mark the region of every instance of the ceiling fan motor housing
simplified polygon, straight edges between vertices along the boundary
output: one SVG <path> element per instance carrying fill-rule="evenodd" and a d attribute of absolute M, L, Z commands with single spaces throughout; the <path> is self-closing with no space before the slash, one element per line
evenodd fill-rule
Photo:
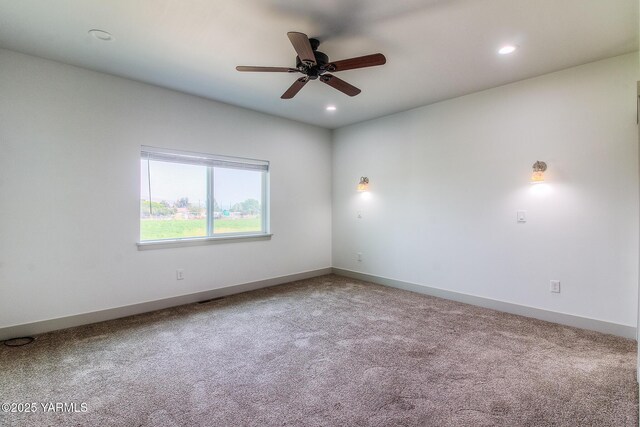
<path fill-rule="evenodd" d="M 312 79 L 316 79 L 320 75 L 326 71 L 325 67 L 329 60 L 327 55 L 322 52 L 314 51 L 315 61 L 316 59 L 316 65 L 312 65 L 310 66 L 300 60 L 300 58 L 296 55 L 296 67 L 304 74 L 308 75 Z"/>
<path fill-rule="evenodd" d="M 310 65 L 300 60 L 299 56 L 296 56 L 296 67 L 303 73 L 310 77 L 310 79 L 316 79 L 322 74 L 327 71 L 325 67 L 329 60 L 328 56 L 324 53 L 316 50 L 318 49 L 320 43 L 319 40 L 310 37 L 309 41 L 313 51 L 316 61 L 316 65 Z"/>
<path fill-rule="evenodd" d="M 296 66 L 302 73 L 308 75 L 311 79 L 315 79 L 326 71 L 325 67 L 328 62 L 328 56 L 322 52 L 314 51 L 315 61 L 316 59 L 316 65 L 312 65 L 310 66 L 300 60 L 300 58 L 296 55 Z"/>

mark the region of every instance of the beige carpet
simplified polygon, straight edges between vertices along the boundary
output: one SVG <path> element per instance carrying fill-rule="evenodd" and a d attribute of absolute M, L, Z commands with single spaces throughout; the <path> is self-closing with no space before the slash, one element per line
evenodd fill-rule
<path fill-rule="evenodd" d="M 29 346 L 14 348 L 0 346 L 0 402 L 33 402 L 38 405 L 35 413 L 0 413 L 0 426 L 17 426 L 435 426 L 637 426 L 638 405 L 634 341 L 525 318 L 335 276 L 326 276 L 194 305 L 41 335 Z M 44 411 L 43 403 L 75 403 L 75 413 Z"/>

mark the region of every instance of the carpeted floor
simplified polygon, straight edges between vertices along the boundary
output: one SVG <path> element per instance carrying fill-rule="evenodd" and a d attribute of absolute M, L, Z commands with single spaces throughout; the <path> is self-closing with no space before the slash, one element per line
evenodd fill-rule
<path fill-rule="evenodd" d="M 0 426 L 10 426 L 352 426 L 636 426 L 638 422 L 638 399 L 635 371 L 636 351 L 633 341 L 516 316 L 331 275 L 247 293 L 204 304 L 194 304 L 138 316 L 45 334 L 28 346 L 16 348 L 0 346 L 0 402 L 35 402 L 36 413 L 0 413 Z M 76 403 L 75 413 L 53 412 L 47 403 Z"/>

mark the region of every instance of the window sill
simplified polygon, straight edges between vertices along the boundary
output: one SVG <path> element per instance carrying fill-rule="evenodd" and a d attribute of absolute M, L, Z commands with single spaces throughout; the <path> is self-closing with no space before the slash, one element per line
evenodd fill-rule
<path fill-rule="evenodd" d="M 138 250 L 144 250 L 170 248 L 207 245 L 213 244 L 245 241 L 251 241 L 270 240 L 273 234 L 238 234 L 234 235 L 223 235 L 212 237 L 189 238 L 181 239 L 174 239 L 158 240 L 138 242 L 137 244 Z"/>

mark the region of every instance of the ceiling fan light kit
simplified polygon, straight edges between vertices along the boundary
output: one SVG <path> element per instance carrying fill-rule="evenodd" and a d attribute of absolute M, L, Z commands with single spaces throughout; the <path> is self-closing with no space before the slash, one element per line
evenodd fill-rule
<path fill-rule="evenodd" d="M 329 63 L 329 57 L 324 53 L 317 50 L 320 44 L 319 40 L 313 38 L 309 39 L 307 35 L 299 32 L 289 32 L 287 35 L 297 54 L 296 59 L 296 68 L 282 67 L 237 66 L 235 70 L 245 72 L 282 72 L 291 73 L 298 72 L 305 75 L 294 82 L 280 98 L 285 99 L 291 99 L 304 87 L 309 80 L 318 80 L 351 97 L 358 95 L 362 90 L 329 73 L 381 65 L 387 63 L 384 55 L 380 53 L 347 59 Z"/>

